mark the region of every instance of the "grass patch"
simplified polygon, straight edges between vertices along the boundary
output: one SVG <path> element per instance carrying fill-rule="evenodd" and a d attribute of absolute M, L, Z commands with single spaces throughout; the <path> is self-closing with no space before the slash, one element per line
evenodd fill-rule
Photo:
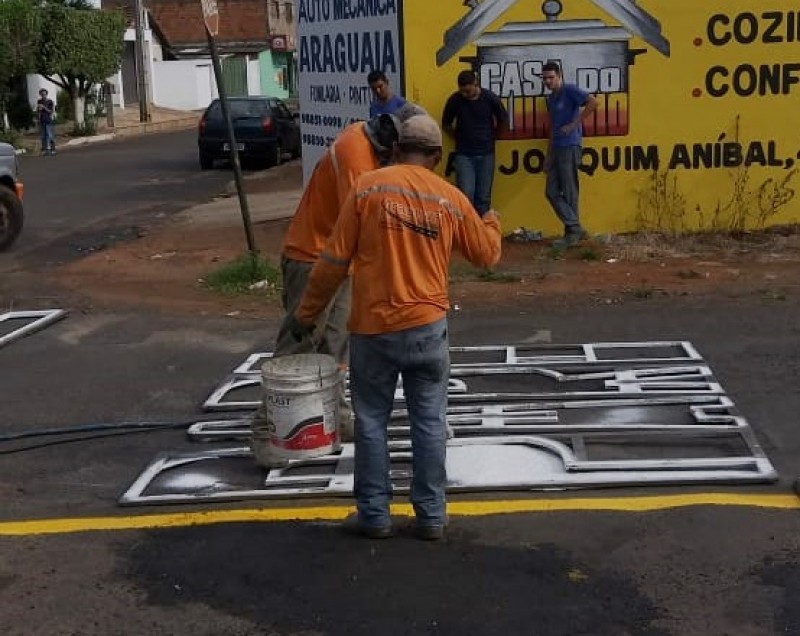
<path fill-rule="evenodd" d="M 494 270 L 490 268 L 477 268 L 466 262 L 462 261 L 455 261 L 451 263 L 449 270 L 449 282 L 488 282 L 511 283 L 521 282 L 522 278 L 518 275 L 513 273 Z"/>
<path fill-rule="evenodd" d="M 703 278 L 702 274 L 694 270 L 681 270 L 676 273 L 676 276 L 684 280 L 697 279 Z"/>
<path fill-rule="evenodd" d="M 261 293 L 272 294 L 280 287 L 280 271 L 268 261 L 257 255 L 252 255 L 248 253 L 239 257 L 234 261 L 225 264 L 208 274 L 203 281 L 205 287 L 214 291 L 225 294 L 244 294 Z M 254 287 L 254 286 L 263 282 L 262 286 Z"/>
<path fill-rule="evenodd" d="M 579 254 L 579 259 L 583 261 L 598 261 L 601 259 L 601 255 L 599 251 L 591 248 L 583 248 Z"/>
<path fill-rule="evenodd" d="M 476 276 L 478 280 L 486 282 L 513 283 L 521 282 L 521 277 L 515 274 L 507 272 L 501 272 L 487 268 L 486 269 L 482 269 L 477 272 Z"/>

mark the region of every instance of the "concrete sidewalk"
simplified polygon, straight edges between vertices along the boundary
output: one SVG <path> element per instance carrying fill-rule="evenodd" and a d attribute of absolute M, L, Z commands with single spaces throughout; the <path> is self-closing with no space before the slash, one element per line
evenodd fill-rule
<path fill-rule="evenodd" d="M 123 109 L 115 108 L 114 115 L 114 129 L 107 128 L 105 118 L 100 121 L 102 125 L 98 127 L 98 133 L 112 132 L 117 136 L 127 136 L 188 129 L 195 127 L 201 115 L 201 111 L 186 111 L 163 108 L 151 105 L 149 110 L 150 122 L 140 122 L 138 105 L 129 106 Z"/>
<path fill-rule="evenodd" d="M 248 193 L 247 197 L 252 223 L 292 218 L 303 192 L 299 190 L 295 192 L 280 192 L 281 196 L 277 196 L 273 193 Z M 236 218 L 241 213 L 238 196 L 235 194 L 218 198 L 210 202 L 191 207 L 176 215 L 178 220 L 196 225 L 208 226 L 229 224 L 231 218 Z"/>
<path fill-rule="evenodd" d="M 139 110 L 137 106 L 129 106 L 123 109 L 114 108 L 114 128 L 108 126 L 106 117 L 102 117 L 97 120 L 97 133 L 89 136 L 75 137 L 70 134 L 74 125 L 71 121 L 56 124 L 56 149 L 63 149 L 110 141 L 114 139 L 166 132 L 171 132 L 195 128 L 201 115 L 201 111 L 185 111 L 168 109 L 150 105 L 150 122 L 139 122 Z M 24 136 L 18 147 L 33 155 L 39 150 L 39 132 L 34 130 Z"/>

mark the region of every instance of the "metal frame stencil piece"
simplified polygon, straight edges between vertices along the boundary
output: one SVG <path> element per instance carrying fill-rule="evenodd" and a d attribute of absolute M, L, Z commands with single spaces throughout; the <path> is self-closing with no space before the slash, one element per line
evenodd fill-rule
<path fill-rule="evenodd" d="M 67 315 L 68 311 L 59 309 L 52 309 L 48 310 L 26 311 L 13 311 L 0 314 L 0 322 L 4 322 L 12 320 L 32 320 L 32 321 L 0 337 L 0 347 L 4 346 L 14 341 L 22 338 L 46 327 L 55 322 L 59 321 Z"/>
<path fill-rule="evenodd" d="M 559 370 L 580 365 L 638 365 L 645 368 L 654 364 L 700 364 L 704 359 L 689 341 L 655 341 L 653 342 L 611 342 L 572 344 L 488 345 L 482 346 L 450 347 L 451 366 L 461 369 L 465 375 L 469 368 L 480 368 L 485 372 L 494 368 L 529 366 L 538 366 L 549 369 Z M 261 352 L 251 354 L 231 372 L 235 376 L 251 376 L 260 374 L 260 366 L 267 359 L 272 357 L 272 352 Z M 615 349 L 634 351 L 639 350 L 663 350 L 664 354 L 655 356 L 602 359 L 602 352 Z M 458 359 L 463 354 L 470 356 L 485 354 L 487 359 L 479 362 L 462 362 Z M 676 350 L 681 353 L 669 355 L 670 352 Z"/>
<path fill-rule="evenodd" d="M 778 477 L 769 461 L 760 452 L 751 456 L 687 457 L 666 460 L 659 458 L 639 460 L 591 460 L 581 457 L 567 443 L 538 436 L 507 436 L 454 439 L 448 443 L 448 493 L 487 490 L 523 490 L 666 484 L 773 482 Z M 249 448 L 243 447 L 211 450 L 198 453 L 160 454 L 144 471 L 118 501 L 122 505 L 194 503 L 204 501 L 230 501 L 250 499 L 351 496 L 353 487 L 354 447 L 346 443 L 339 454 L 312 459 L 291 461 L 285 468 L 269 470 L 260 480 L 251 476 L 238 485 L 208 469 L 209 463 L 232 460 L 252 468 L 253 459 Z M 410 440 L 390 441 L 391 477 L 395 493 L 406 493 L 409 489 L 411 453 Z M 197 467 L 195 474 L 173 476 L 172 471 Z M 150 492 L 154 481 L 160 479 L 162 492 Z"/>
<path fill-rule="evenodd" d="M 680 396 L 674 397 L 631 398 L 598 400 L 552 401 L 507 404 L 489 403 L 466 405 L 449 405 L 447 411 L 447 420 L 455 436 L 474 435 L 529 434 L 599 432 L 683 431 L 693 435 L 741 427 L 741 419 L 733 413 L 734 404 L 729 398 L 721 396 Z M 693 419 L 695 423 L 637 422 L 596 423 L 579 425 L 561 423 L 559 411 L 642 409 L 668 406 L 685 407 L 688 419 Z M 187 429 L 187 435 L 192 441 L 205 442 L 223 440 L 247 441 L 251 435 L 251 420 L 243 418 L 197 422 Z M 397 437 L 410 435 L 406 409 L 395 409 L 392 413 L 388 434 Z"/>
<path fill-rule="evenodd" d="M 202 406 L 203 410 L 209 412 L 219 412 L 249 410 L 256 410 L 261 402 L 250 400 L 225 400 L 226 396 L 233 391 L 261 385 L 261 377 L 249 375 L 245 376 L 233 376 L 216 388 Z M 450 378 L 448 388 L 448 395 L 455 395 L 467 392 L 467 384 L 461 380 Z M 395 393 L 395 400 L 403 400 L 404 396 L 401 382 Z"/>

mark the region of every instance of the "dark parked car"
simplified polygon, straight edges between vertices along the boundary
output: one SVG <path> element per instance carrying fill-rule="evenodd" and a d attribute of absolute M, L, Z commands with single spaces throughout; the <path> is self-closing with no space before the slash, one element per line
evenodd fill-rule
<path fill-rule="evenodd" d="M 286 154 L 294 158 L 299 157 L 301 153 L 301 139 L 298 115 L 293 115 L 282 100 L 270 97 L 227 98 L 241 161 L 264 164 L 271 166 L 279 165 Z M 199 162 L 202 169 L 212 169 L 215 159 L 225 159 L 229 157 L 229 142 L 220 101 L 218 98 L 212 102 L 201 117 L 198 127 L 198 140 Z"/>

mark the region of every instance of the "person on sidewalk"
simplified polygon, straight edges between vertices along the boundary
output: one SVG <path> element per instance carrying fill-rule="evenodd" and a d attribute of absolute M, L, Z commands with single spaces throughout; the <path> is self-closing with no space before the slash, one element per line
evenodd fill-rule
<path fill-rule="evenodd" d="M 546 100 L 550 117 L 551 133 L 545 167 L 547 175 L 546 184 L 546 196 L 556 214 L 564 226 L 564 238 L 556 244 L 560 247 L 570 247 L 589 236 L 580 223 L 579 210 L 579 183 L 578 172 L 581 161 L 582 149 L 582 121 L 593 114 L 597 108 L 597 101 L 592 95 L 576 86 L 564 82 L 560 66 L 552 61 L 543 65 L 542 76 L 545 86 L 551 91 Z"/>
<path fill-rule="evenodd" d="M 333 356 L 343 369 L 347 367 L 348 355 L 348 336 L 346 325 L 350 310 L 350 281 L 346 276 L 317 322 L 318 328 L 300 343 L 295 340 L 290 330 L 292 317 L 301 299 L 312 267 L 317 260 L 336 223 L 341 205 L 357 177 L 378 167 L 389 160 L 394 142 L 397 138 L 398 122 L 424 111 L 416 105 L 408 103 L 393 115 L 384 115 L 366 122 L 356 122 L 345 128 L 337 137 L 317 164 L 308 183 L 283 240 L 281 262 L 283 286 L 282 304 L 286 314 L 279 328 L 274 350 L 274 356 L 302 353 L 323 353 Z M 340 401 L 341 422 L 340 429 L 343 441 L 352 441 L 352 416 L 342 394 Z M 263 409 L 255 417 L 264 417 Z"/>
<path fill-rule="evenodd" d="M 370 119 L 383 114 L 393 114 L 405 104 L 408 102 L 402 97 L 394 94 L 392 90 L 386 75 L 383 71 L 371 71 L 366 79 L 375 99 L 370 104 L 369 113 Z"/>
<path fill-rule="evenodd" d="M 492 188 L 495 168 L 495 143 L 499 127 L 508 125 L 508 115 L 499 98 L 489 90 L 480 87 L 475 73 L 471 71 L 462 71 L 457 77 L 458 91 L 450 96 L 445 105 L 442 117 L 442 126 L 445 132 L 454 138 L 456 145 L 453 160 L 457 186 L 470 200 L 479 214 L 483 216 L 491 207 Z"/>
<path fill-rule="evenodd" d="M 48 98 L 48 91 L 43 88 L 39 91 L 39 99 L 36 106 L 41 142 L 41 155 L 52 155 L 56 154 L 55 145 L 54 120 L 55 106 L 53 101 Z"/>
<path fill-rule="evenodd" d="M 442 132 L 429 115 L 416 115 L 401 124 L 394 165 L 359 176 L 344 203 L 333 233 L 314 267 L 292 326 L 296 338 L 313 329 L 352 267 L 352 310 L 349 321 L 351 394 L 355 412 L 355 495 L 358 513 L 349 524 L 369 538 L 386 538 L 392 534 L 389 505 L 392 494 L 387 434 L 398 379 L 401 375 L 411 428 L 413 471 L 410 496 L 416 516 L 416 536 L 431 540 L 442 538 L 446 521 L 445 496 L 446 415 L 449 372 L 448 311 L 448 266 L 454 246 L 472 263 L 485 268 L 496 264 L 501 254 L 500 223 L 493 211 L 479 217 L 466 196 L 432 171 L 442 158 Z"/>

